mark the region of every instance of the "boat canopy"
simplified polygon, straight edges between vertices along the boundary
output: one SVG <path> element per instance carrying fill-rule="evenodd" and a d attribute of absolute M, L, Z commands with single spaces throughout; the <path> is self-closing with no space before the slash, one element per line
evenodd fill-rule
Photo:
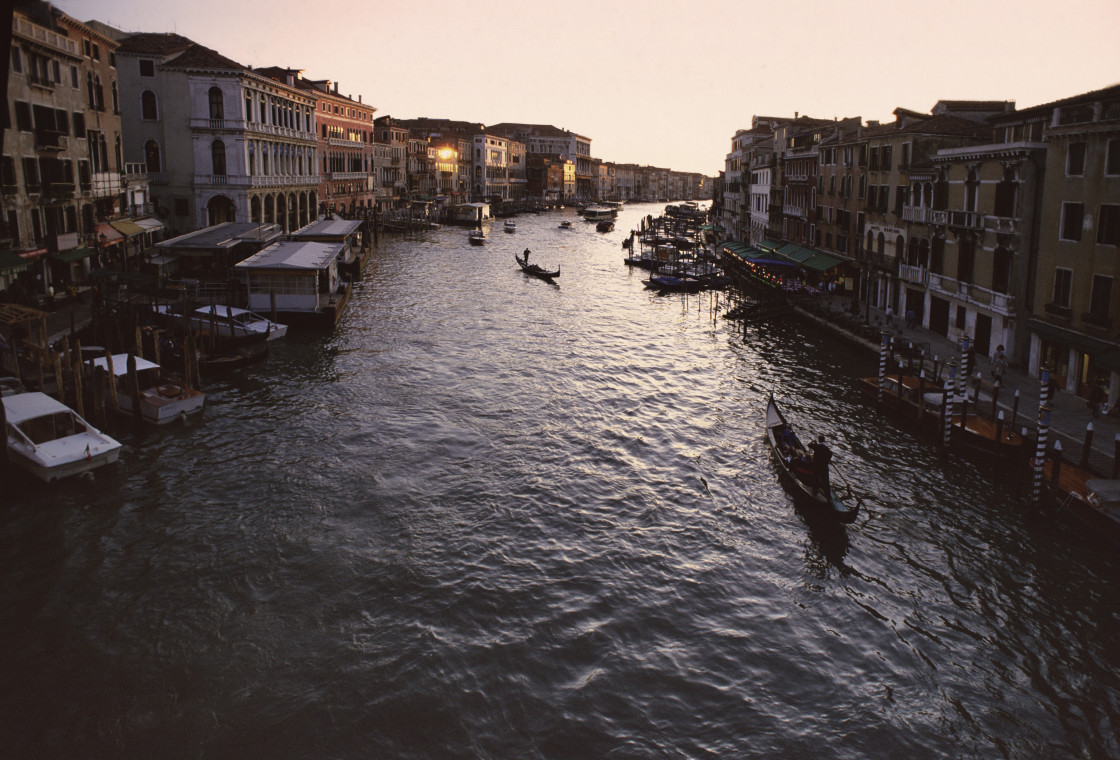
<path fill-rule="evenodd" d="M 128 370 L 128 354 L 117 354 L 112 356 L 113 372 L 114 376 L 123 376 L 127 374 Z M 140 357 L 136 357 L 136 368 L 137 372 L 152 369 L 158 369 L 160 365 L 154 363 Z M 91 365 L 102 369 L 107 369 L 106 357 L 102 356 L 91 360 Z"/>

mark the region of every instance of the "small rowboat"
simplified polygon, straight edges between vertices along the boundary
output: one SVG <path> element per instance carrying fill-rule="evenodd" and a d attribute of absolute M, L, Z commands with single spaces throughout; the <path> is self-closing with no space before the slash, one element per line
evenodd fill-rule
<path fill-rule="evenodd" d="M 768 441 L 783 472 L 793 484 L 794 494 L 840 522 L 851 523 L 858 517 L 860 502 L 847 484 L 842 488 L 834 487 L 828 478 L 823 485 L 812 456 L 793 431 L 770 394 L 765 422 Z"/>
<path fill-rule="evenodd" d="M 553 272 L 547 271 L 535 264 L 527 264 L 526 261 L 519 256 L 515 255 L 515 260 L 518 264 L 524 273 L 543 279 L 551 281 L 553 279 L 560 276 L 560 272 L 559 268 Z"/>

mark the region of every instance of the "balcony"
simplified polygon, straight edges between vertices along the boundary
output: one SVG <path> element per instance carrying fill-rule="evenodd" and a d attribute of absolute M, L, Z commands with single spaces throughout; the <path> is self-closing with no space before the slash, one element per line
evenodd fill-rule
<path fill-rule="evenodd" d="M 1002 234 L 1019 235 L 1021 228 L 1021 224 L 1018 219 L 1002 217 L 994 217 L 990 216 L 986 218 L 990 225 L 990 228 L 997 233 Z"/>
<path fill-rule="evenodd" d="M 270 175 L 266 176 L 256 175 L 249 177 L 233 177 L 234 183 L 241 185 L 248 185 L 254 188 L 287 187 L 318 187 L 321 178 L 317 175 Z"/>
<path fill-rule="evenodd" d="M 1072 317 L 1072 312 L 1070 308 L 1053 303 L 1048 303 L 1044 305 L 1044 311 L 1049 315 L 1064 320 L 1070 320 Z"/>
<path fill-rule="evenodd" d="M 803 219 L 807 218 L 807 210 L 803 207 L 792 204 L 782 204 L 782 213 L 788 217 L 795 217 Z"/>
<path fill-rule="evenodd" d="M 983 229 L 983 215 L 978 212 L 952 210 L 948 212 L 948 226 L 956 228 L 978 230 Z"/>
<path fill-rule="evenodd" d="M 902 220 L 906 222 L 930 224 L 934 223 L 934 215 L 937 213 L 931 208 L 920 206 L 903 205 Z"/>
<path fill-rule="evenodd" d="M 904 281 L 910 283 L 924 286 L 928 284 L 929 276 L 928 270 L 922 267 L 903 264 L 900 264 L 899 271 L 899 278 Z"/>
<path fill-rule="evenodd" d="M 962 301 L 983 308 L 1010 318 L 1015 317 L 1015 300 L 1013 296 L 986 288 L 972 283 L 963 282 L 946 276 L 930 273 L 928 285 L 931 292 L 936 292 L 949 297 L 958 302 Z M 1047 306 L 1048 312 L 1051 307 Z"/>
<path fill-rule="evenodd" d="M 35 130 L 35 144 L 36 150 L 55 151 L 60 151 L 65 150 L 67 134 L 55 132 Z"/>

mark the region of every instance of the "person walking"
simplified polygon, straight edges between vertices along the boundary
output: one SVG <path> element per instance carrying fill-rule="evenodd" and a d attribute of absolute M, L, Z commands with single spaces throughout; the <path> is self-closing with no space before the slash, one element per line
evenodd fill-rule
<path fill-rule="evenodd" d="M 996 352 L 992 359 L 992 369 L 993 381 L 1002 384 L 1003 377 L 1008 367 L 1008 362 L 1003 344 L 997 346 Z"/>

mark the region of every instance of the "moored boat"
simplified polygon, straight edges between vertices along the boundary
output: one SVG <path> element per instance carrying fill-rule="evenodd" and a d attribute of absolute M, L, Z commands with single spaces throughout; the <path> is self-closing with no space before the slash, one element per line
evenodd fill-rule
<path fill-rule="evenodd" d="M 159 425 L 167 424 L 202 411 L 206 397 L 201 391 L 189 387 L 181 380 L 164 375 L 159 364 L 137 357 L 135 361 L 141 419 L 146 422 Z M 128 353 L 112 355 L 112 372 L 116 379 L 116 402 L 121 412 L 133 414 L 133 400 L 128 378 Z M 108 364 L 106 356 L 100 356 L 88 362 L 95 368 L 107 369 Z"/>
<path fill-rule="evenodd" d="M 29 392 L 2 397 L 7 425 L 7 445 L 15 464 L 45 482 L 84 472 L 118 461 L 121 444 L 92 426 L 69 407 L 43 393 Z"/>
<path fill-rule="evenodd" d="M 190 318 L 193 327 L 203 330 L 212 330 L 218 338 L 247 338 L 260 335 L 264 335 L 268 341 L 276 340 L 284 337 L 288 330 L 287 326 L 245 309 L 223 305 L 211 305 L 195 309 Z M 153 308 L 159 314 L 171 317 L 178 316 L 171 305 L 158 305 Z"/>
<path fill-rule="evenodd" d="M 860 504 L 848 485 L 837 489 L 827 475 L 829 468 L 828 462 L 815 462 L 814 457 L 801 442 L 778 407 L 771 394 L 768 401 L 765 424 L 768 441 L 782 471 L 792 483 L 795 495 L 812 504 L 831 517 L 843 523 L 850 523 L 856 519 Z"/>

